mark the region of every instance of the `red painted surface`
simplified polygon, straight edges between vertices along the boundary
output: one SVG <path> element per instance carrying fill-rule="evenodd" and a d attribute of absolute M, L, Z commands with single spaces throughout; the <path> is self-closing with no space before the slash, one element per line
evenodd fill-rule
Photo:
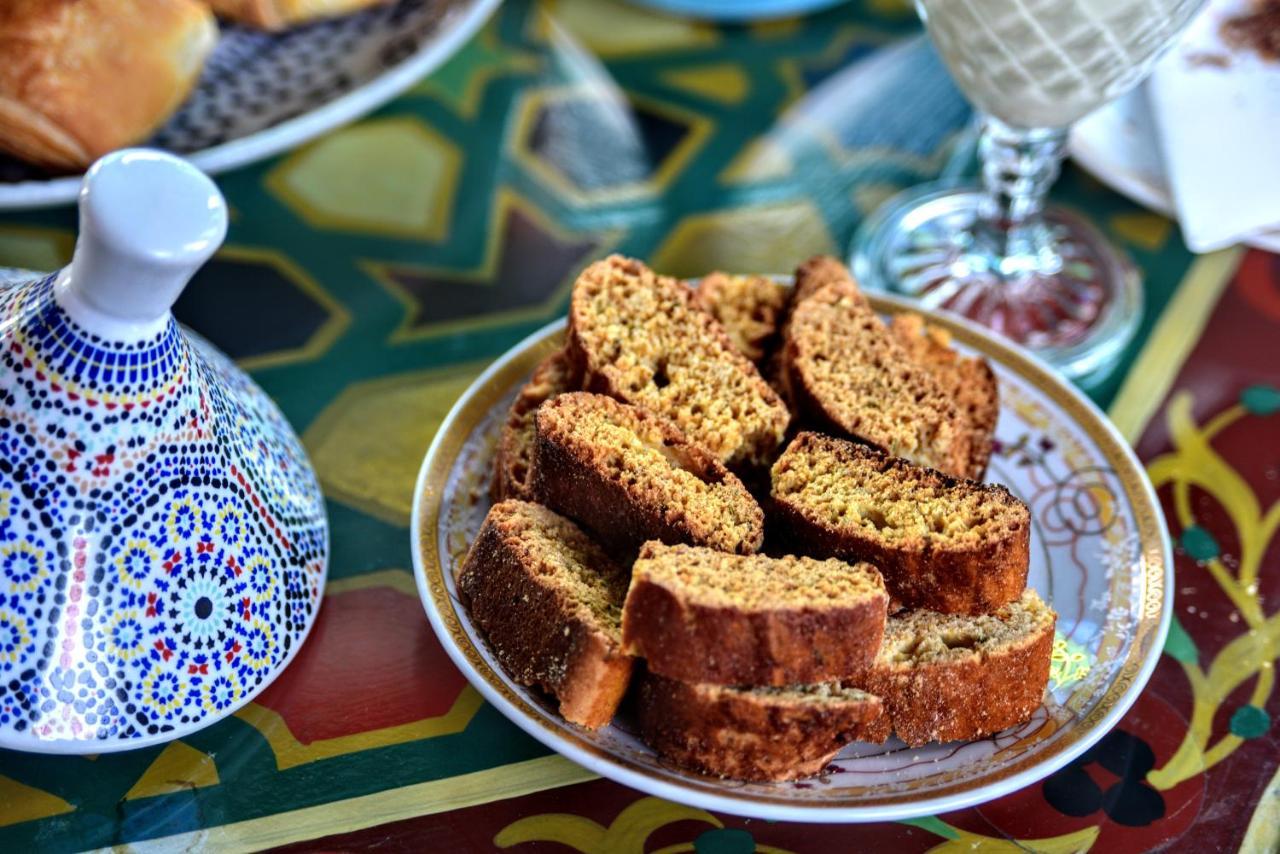
<path fill-rule="evenodd" d="M 422 612 L 419 598 L 385 586 L 328 595 L 312 633 L 298 658 L 256 702 L 280 713 L 299 742 L 306 743 L 409 723 L 447 713 L 467 683 L 440 646 Z"/>

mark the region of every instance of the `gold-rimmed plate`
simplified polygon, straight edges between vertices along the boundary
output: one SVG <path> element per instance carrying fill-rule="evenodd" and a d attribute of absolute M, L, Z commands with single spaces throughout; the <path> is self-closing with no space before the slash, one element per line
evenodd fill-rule
<path fill-rule="evenodd" d="M 988 358 L 1000 383 L 1001 412 L 988 479 L 1004 484 L 1030 506 L 1033 522 L 1029 582 L 1059 613 L 1050 684 L 1045 704 L 1027 723 L 985 739 L 909 749 L 895 740 L 883 745 L 851 744 L 815 779 L 788 783 L 748 784 L 699 775 L 669 766 L 638 740 L 624 715 L 597 732 L 565 723 L 547 697 L 514 682 L 502 671 L 456 595 L 454 574 L 487 511 L 494 446 L 510 402 L 537 363 L 562 342 L 564 321 L 552 323 L 515 346 L 482 374 L 460 398 L 440 428 L 424 460 L 416 486 L 412 530 L 415 575 L 424 607 L 444 648 L 473 685 L 508 718 L 549 747 L 601 775 L 659 797 L 734 814 L 774 820 L 829 822 L 883 821 L 941 813 L 990 800 L 1039 780 L 1079 755 L 1105 734 L 1134 702 L 1159 658 L 1171 615 L 1172 554 L 1161 510 L 1139 461 L 1098 408 L 1028 353 L 960 319 L 936 315 L 896 298 L 874 294 L 873 305 L 886 316 L 910 309 L 951 332 L 959 350 Z"/>

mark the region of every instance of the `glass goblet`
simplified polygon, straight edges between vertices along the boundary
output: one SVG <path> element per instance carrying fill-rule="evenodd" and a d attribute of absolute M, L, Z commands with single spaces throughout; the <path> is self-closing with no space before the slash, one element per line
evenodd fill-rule
<path fill-rule="evenodd" d="M 1142 315 L 1141 279 L 1133 265 L 1082 216 L 1045 203 L 1048 191 L 1059 172 L 1071 123 L 1136 86 L 1203 4 L 1205 0 L 917 0 L 917 9 L 956 83 L 980 112 L 981 186 L 926 185 L 905 191 L 884 204 L 861 227 L 854 241 L 852 266 L 864 286 L 915 295 L 928 305 L 956 311 L 1032 349 L 1068 376 L 1079 379 L 1109 364 L 1132 338 Z"/>

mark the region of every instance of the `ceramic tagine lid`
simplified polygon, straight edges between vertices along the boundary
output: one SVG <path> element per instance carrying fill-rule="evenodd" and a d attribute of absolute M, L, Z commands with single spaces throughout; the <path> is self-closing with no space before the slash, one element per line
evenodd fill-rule
<path fill-rule="evenodd" d="M 131 149 L 105 157 L 87 173 L 80 198 L 80 234 L 71 266 L 49 277 L 0 287 L 0 747 L 46 752 L 91 753 L 139 747 L 179 737 L 229 715 L 262 690 L 290 662 L 314 621 L 322 596 L 328 553 L 327 521 L 319 485 L 296 436 L 273 402 L 221 352 L 177 325 L 169 310 L 191 276 L 218 248 L 228 227 L 225 203 L 212 182 L 184 161 L 158 152 Z"/>

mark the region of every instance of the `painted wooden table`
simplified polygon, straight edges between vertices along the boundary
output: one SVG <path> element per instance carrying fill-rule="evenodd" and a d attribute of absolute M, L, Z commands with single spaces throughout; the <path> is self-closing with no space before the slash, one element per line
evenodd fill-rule
<path fill-rule="evenodd" d="M 651 259 L 655 267 L 682 276 L 716 268 L 784 271 L 814 252 L 843 250 L 861 216 L 892 192 L 945 170 L 970 113 L 923 41 L 910 9 L 898 0 L 861 0 L 808 19 L 729 29 L 694 25 L 603 0 L 510 1 L 482 34 L 437 74 L 371 117 L 287 156 L 220 178 L 234 212 L 229 243 L 183 297 L 178 315 L 248 367 L 303 434 L 329 499 L 334 548 L 326 603 L 312 638 L 283 677 L 237 716 L 169 746 L 82 759 L 0 753 L 0 850 L 67 850 L 122 844 L 144 849 L 200 846 L 617 852 L 696 852 L 992 849 L 1062 851 L 1275 849 L 1280 821 L 1280 697 L 1274 689 L 1280 619 L 1280 258 L 1252 250 L 1190 256 L 1171 222 L 1132 205 L 1070 167 L 1055 195 L 1096 219 L 1144 268 L 1148 306 L 1142 331 L 1120 366 L 1090 389 L 1148 464 L 1177 545 L 1176 619 L 1158 670 L 1134 708 L 1096 749 L 1046 781 L 983 807 L 906 823 L 818 827 L 741 820 L 660 801 L 596 778 L 545 750 L 488 707 L 450 664 L 425 621 L 409 570 L 409 496 L 421 456 L 450 403 L 489 360 L 562 310 L 576 269 L 613 249 Z M 74 211 L 65 209 L 0 217 L 0 264 L 49 269 L 65 262 L 73 240 Z"/>

